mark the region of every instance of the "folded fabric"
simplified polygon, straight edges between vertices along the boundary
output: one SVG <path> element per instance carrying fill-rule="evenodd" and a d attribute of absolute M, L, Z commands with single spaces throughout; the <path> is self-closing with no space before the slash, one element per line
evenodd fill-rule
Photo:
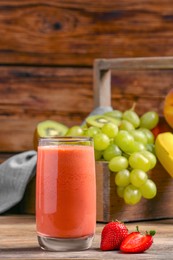
<path fill-rule="evenodd" d="M 36 151 L 27 151 L 13 156 L 7 160 L 0 164 L 0 214 L 3 213 L 15 205 L 22 200 L 26 187 L 28 183 L 32 178 L 35 174 L 37 155 Z"/>

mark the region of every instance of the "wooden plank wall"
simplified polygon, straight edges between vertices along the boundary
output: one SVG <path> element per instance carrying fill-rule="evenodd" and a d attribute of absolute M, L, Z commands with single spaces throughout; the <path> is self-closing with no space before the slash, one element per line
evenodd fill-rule
<path fill-rule="evenodd" d="M 108 1 L 86 0 L 1 0 L 0 5 L 0 161 L 15 153 L 33 148 L 32 140 L 35 127 L 38 122 L 47 119 L 57 120 L 71 126 L 75 124 L 80 124 L 93 108 L 93 62 L 95 58 L 106 58 L 168 56 L 173 55 L 173 0 L 148 0 L 142 1 L 134 0 Z M 112 75 L 112 105 L 122 110 L 130 107 L 133 101 L 137 102 L 138 110 L 141 114 L 148 109 L 154 109 L 162 113 L 162 108 L 164 96 L 171 87 L 173 83 L 171 71 L 154 72 L 121 72 Z"/>

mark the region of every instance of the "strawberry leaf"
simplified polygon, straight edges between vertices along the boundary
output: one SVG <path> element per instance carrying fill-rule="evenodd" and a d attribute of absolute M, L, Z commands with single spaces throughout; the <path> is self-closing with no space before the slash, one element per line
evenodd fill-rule
<path fill-rule="evenodd" d="M 150 230 L 149 235 L 153 236 L 157 233 L 156 232 L 155 230 Z"/>

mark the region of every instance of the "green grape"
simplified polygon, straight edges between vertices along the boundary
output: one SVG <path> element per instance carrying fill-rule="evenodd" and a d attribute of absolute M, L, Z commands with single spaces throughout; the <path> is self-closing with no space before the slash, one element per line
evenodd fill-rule
<path fill-rule="evenodd" d="M 128 161 L 129 159 L 130 154 L 129 154 L 122 152 L 122 156 L 126 158 Z"/>
<path fill-rule="evenodd" d="M 122 170 L 118 172 L 117 173 L 115 176 L 115 183 L 117 186 L 121 186 L 123 187 L 127 186 L 130 182 L 130 173 L 127 169 L 123 169 L 125 170 Z"/>
<path fill-rule="evenodd" d="M 144 150 L 146 150 L 146 146 L 142 143 L 134 141 L 134 143 L 130 148 L 129 150 L 131 151 L 130 154 L 132 154 L 134 152 L 138 152 Z"/>
<path fill-rule="evenodd" d="M 124 189 L 126 188 L 119 186 L 117 186 L 117 193 L 120 198 L 123 198 L 124 196 Z"/>
<path fill-rule="evenodd" d="M 122 152 L 118 146 L 114 144 L 110 144 L 104 151 L 103 154 L 103 158 L 107 161 L 109 161 L 114 157 L 122 154 Z"/>
<path fill-rule="evenodd" d="M 107 123 L 104 125 L 103 126 L 101 129 L 101 131 L 105 134 L 110 138 L 113 138 L 117 135 L 118 131 L 118 126 L 110 122 L 111 123 Z"/>
<path fill-rule="evenodd" d="M 134 138 L 135 141 L 142 143 L 145 145 L 146 145 L 148 141 L 146 135 L 143 131 L 136 129 L 135 130 L 131 130 L 130 133 Z"/>
<path fill-rule="evenodd" d="M 142 156 L 143 155 L 149 160 L 150 164 L 150 169 L 153 169 L 155 166 L 157 162 L 156 156 L 152 153 L 146 150 L 142 151 L 141 152 Z"/>
<path fill-rule="evenodd" d="M 139 130 L 143 132 L 143 134 L 144 132 L 147 138 L 147 143 L 150 144 L 154 144 L 155 140 L 154 135 L 149 129 L 145 128 L 139 128 Z"/>
<path fill-rule="evenodd" d="M 93 139 L 94 141 L 94 149 L 100 151 L 104 150 L 109 146 L 110 142 L 109 137 L 106 135 L 102 133 L 97 133 L 99 134 L 94 135 Z"/>
<path fill-rule="evenodd" d="M 155 156 L 155 144 L 146 144 L 146 150 L 154 154 Z"/>
<path fill-rule="evenodd" d="M 128 162 L 127 158 L 126 158 L 122 156 L 117 156 L 113 158 L 109 161 L 108 167 L 110 171 L 114 172 L 118 172 L 127 168 L 128 166 Z"/>
<path fill-rule="evenodd" d="M 67 131 L 66 136 L 82 136 L 84 132 L 81 126 L 71 126 L 73 127 L 69 128 L 68 133 Z"/>
<path fill-rule="evenodd" d="M 102 151 L 94 150 L 94 152 L 95 160 L 98 161 L 102 159 L 102 156 L 103 152 Z"/>
<path fill-rule="evenodd" d="M 119 119 L 123 118 L 122 117 L 122 113 L 123 114 L 121 111 L 117 110 L 114 110 L 112 111 L 111 111 L 104 113 L 104 115 Z"/>
<path fill-rule="evenodd" d="M 151 169 L 151 165 L 149 159 L 140 152 L 136 152 L 132 154 L 131 154 L 129 158 L 129 165 L 134 169 L 140 169 L 144 171 L 145 172 L 149 171 Z"/>
<path fill-rule="evenodd" d="M 110 144 L 114 144 L 114 138 L 110 138 Z"/>
<path fill-rule="evenodd" d="M 129 184 L 124 190 L 124 199 L 127 204 L 134 205 L 138 203 L 141 199 L 142 195 L 140 190 L 138 188 L 131 184 Z"/>
<path fill-rule="evenodd" d="M 87 134 L 88 128 L 84 128 L 81 126 L 83 130 L 83 132 L 82 136 L 87 136 Z"/>
<path fill-rule="evenodd" d="M 94 137 L 95 134 L 101 133 L 101 132 L 100 128 L 94 126 L 90 126 L 92 127 L 89 127 L 86 131 L 85 135 L 90 137 Z"/>
<path fill-rule="evenodd" d="M 148 177 L 148 175 L 143 171 L 139 169 L 133 169 L 130 173 L 130 181 L 134 186 L 139 188 L 141 186 L 147 181 Z"/>
<path fill-rule="evenodd" d="M 157 188 L 155 184 L 152 180 L 148 179 L 145 184 L 140 187 L 140 191 L 141 191 L 143 197 L 147 199 L 151 199 L 155 197 L 157 193 Z"/>
<path fill-rule="evenodd" d="M 83 130 L 88 129 L 87 124 L 85 123 L 81 125 L 81 127 Z"/>
<path fill-rule="evenodd" d="M 131 147 L 133 148 L 134 143 L 134 139 L 132 135 L 131 136 L 129 132 L 124 130 L 120 130 L 117 134 L 114 139 L 114 143 L 118 145 L 122 151 L 123 151 L 127 153 L 131 153 Z"/>
<path fill-rule="evenodd" d="M 122 118 L 125 120 L 129 121 L 135 128 L 139 127 L 140 123 L 140 119 L 136 112 L 135 112 L 132 110 L 126 110 L 123 114 Z"/>
<path fill-rule="evenodd" d="M 134 129 L 134 128 L 133 124 L 126 120 L 122 120 L 119 126 L 119 130 L 124 130 L 129 131 Z"/>
<path fill-rule="evenodd" d="M 152 129 L 157 125 L 159 121 L 159 117 L 157 113 L 153 111 L 148 111 L 150 112 L 147 112 L 141 116 L 140 121 L 140 127 L 146 128 L 148 129 Z"/>

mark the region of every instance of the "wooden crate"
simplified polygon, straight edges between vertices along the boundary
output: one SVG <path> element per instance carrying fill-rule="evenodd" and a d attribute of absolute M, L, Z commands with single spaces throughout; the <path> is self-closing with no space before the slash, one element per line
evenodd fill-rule
<path fill-rule="evenodd" d="M 156 197 L 150 200 L 142 199 L 141 202 L 134 206 L 126 205 L 122 199 L 117 196 L 115 182 L 114 183 L 115 173 L 108 171 L 107 162 L 96 162 L 96 174 L 97 196 L 97 222 L 107 222 L 116 219 L 124 221 L 131 221 L 155 219 L 166 218 L 173 218 L 173 205 L 172 201 L 173 193 L 173 180 L 164 169 L 159 162 L 157 164 L 155 168 L 148 173 L 150 178 L 156 183 L 158 191 Z M 111 69 L 118 70 L 152 70 L 159 69 L 164 70 L 169 69 L 173 69 L 173 57 L 158 57 L 156 58 L 146 58 L 124 59 L 99 59 L 94 61 L 94 101 L 95 107 L 107 107 L 111 106 Z M 22 212 L 29 213 L 35 213 L 35 177 L 28 186 L 21 205 Z M 168 131 L 172 131 L 162 117 L 161 120 L 162 128 Z"/>
<path fill-rule="evenodd" d="M 107 163 L 99 162 L 96 163 L 97 191 L 97 221 L 102 222 L 108 222 L 115 219 L 121 220 L 125 222 L 132 221 L 149 220 L 153 219 L 172 218 L 173 216 L 173 205 L 172 201 L 173 193 L 173 180 L 158 162 L 157 166 L 149 173 L 149 177 L 156 183 L 158 191 L 156 197 L 150 200 L 143 199 L 136 205 L 128 205 L 124 203 L 123 199 L 119 198 L 117 194 L 114 180 L 115 176 L 115 173 L 113 173 L 108 170 Z"/>
<path fill-rule="evenodd" d="M 117 196 L 116 188 L 114 180 L 115 176 L 115 173 L 109 171 L 106 162 L 96 162 L 96 175 L 97 197 L 97 218 L 96 216 L 98 222 L 108 222 L 116 219 L 124 221 L 124 222 L 142 220 L 158 219 L 167 218 L 173 218 L 173 205 L 172 201 L 173 195 L 173 179 L 169 175 L 158 162 L 156 166 L 153 170 L 149 172 L 149 177 L 156 183 L 158 191 L 156 197 L 150 200 L 142 199 L 141 202 L 133 206 L 125 204 L 123 200 Z M 35 214 L 35 176 L 29 184 L 27 188 L 23 199 L 20 206 L 21 212 L 29 214 Z"/>
<path fill-rule="evenodd" d="M 110 172 L 106 162 L 96 162 L 97 182 L 97 221 L 109 222 L 113 219 L 119 219 L 125 221 L 131 221 L 173 217 L 173 207 L 172 203 L 173 187 L 173 180 L 163 168 L 162 165 L 158 162 L 155 168 L 148 173 L 150 178 L 153 179 L 157 186 L 158 191 L 155 199 L 147 200 L 143 198 L 141 202 L 134 206 L 125 204 L 123 200 L 119 198 L 116 192 L 116 188 L 114 179 L 115 177 L 115 173 Z M 95 60 L 94 67 L 94 87 L 95 107 L 100 107 L 104 106 L 108 107 L 111 106 L 111 70 L 121 71 L 132 70 L 137 72 L 143 70 L 162 70 L 173 69 L 173 57 L 155 57 L 154 58 L 114 59 L 101 59 Z M 163 131 L 172 131 L 163 118 L 160 118 Z"/>

